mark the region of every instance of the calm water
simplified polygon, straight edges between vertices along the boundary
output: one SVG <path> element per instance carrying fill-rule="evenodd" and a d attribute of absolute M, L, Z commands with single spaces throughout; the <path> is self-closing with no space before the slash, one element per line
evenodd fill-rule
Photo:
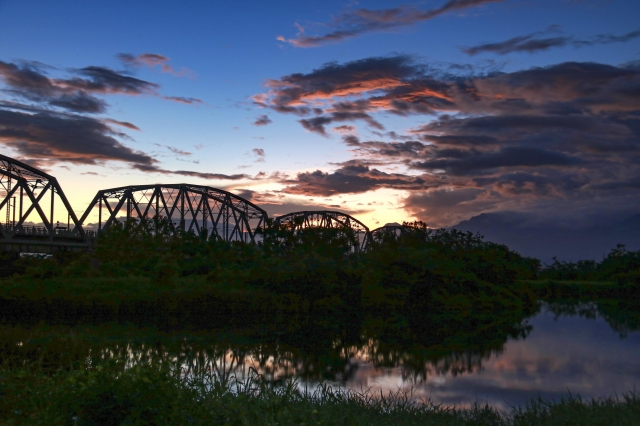
<path fill-rule="evenodd" d="M 75 359 L 91 362 L 106 358 L 115 358 L 126 362 L 128 366 L 151 359 L 180 365 L 187 370 L 194 367 L 206 368 L 222 378 L 244 380 L 253 368 L 276 385 L 289 378 L 298 377 L 302 386 L 315 387 L 321 380 L 334 386 L 362 391 L 368 389 L 376 393 L 412 389 L 414 399 L 427 399 L 447 405 L 466 406 L 478 401 L 502 408 L 522 404 L 533 397 L 560 398 L 569 392 L 586 397 L 609 396 L 640 388 L 640 333 L 635 322 L 606 317 L 593 305 L 579 305 L 582 317 L 574 313 L 556 314 L 573 309 L 543 305 L 538 313 L 525 320 L 520 338 L 508 337 L 485 346 L 440 350 L 405 341 L 400 344 L 388 333 L 333 336 L 329 333 L 309 334 L 299 331 L 293 334 L 267 332 L 258 337 L 251 333 L 177 332 L 165 333 L 152 329 L 106 325 L 73 328 L 41 325 L 34 327 L 3 326 L 0 341 L 4 356 L 22 357 L 28 360 L 40 359 L 52 366 Z"/>
<path fill-rule="evenodd" d="M 601 316 L 591 319 L 575 316 L 564 316 L 558 317 L 544 309 L 528 321 L 533 328 L 525 340 L 508 340 L 501 353 L 493 353 L 481 361 L 481 365 L 466 373 L 438 372 L 436 368 L 431 368 L 431 373 L 424 379 L 414 380 L 402 367 L 390 368 L 376 368 L 365 358 L 356 358 L 359 368 L 352 378 L 345 383 L 346 387 L 357 389 L 368 387 L 387 391 L 414 385 L 415 397 L 428 398 L 447 405 L 468 405 L 476 401 L 503 408 L 514 405 L 521 405 L 533 397 L 556 398 L 566 396 L 568 391 L 586 397 L 596 397 L 609 396 L 640 388 L 640 332 L 627 332 L 623 337 L 609 326 Z"/>

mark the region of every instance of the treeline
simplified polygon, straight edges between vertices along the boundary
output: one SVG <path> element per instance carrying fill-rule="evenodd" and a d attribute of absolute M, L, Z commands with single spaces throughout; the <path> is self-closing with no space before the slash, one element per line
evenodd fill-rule
<path fill-rule="evenodd" d="M 480 235 L 455 230 L 429 229 L 423 222 L 405 223 L 401 232 L 390 230 L 371 243 L 367 252 L 353 252 L 353 247 L 358 245 L 355 233 L 349 228 L 295 230 L 273 224 L 259 235 L 259 244 L 230 242 L 182 231 L 163 218 L 154 218 L 115 223 L 101 235 L 93 252 L 74 252 L 58 251 L 51 257 L 19 256 L 13 253 L 3 253 L 0 276 L 24 275 L 32 278 L 73 277 L 106 277 L 145 276 L 161 282 L 169 282 L 179 277 L 203 275 L 212 281 L 231 281 L 237 286 L 251 285 L 282 293 L 299 293 L 311 296 L 316 292 L 328 291 L 333 294 L 337 283 L 362 280 L 388 288 L 410 288 L 426 272 L 441 276 L 453 285 L 473 286 L 480 282 L 502 285 L 509 284 L 518 279 L 534 279 L 540 267 L 539 260 L 524 257 L 502 245 L 484 241 Z"/>
<path fill-rule="evenodd" d="M 306 306 L 314 312 L 338 312 L 374 309 L 378 312 L 416 313 L 411 321 L 418 328 L 427 323 L 447 334 L 446 329 L 492 324 L 498 312 L 530 312 L 533 296 L 517 280 L 535 279 L 540 264 L 538 260 L 524 257 L 501 245 L 483 241 L 480 235 L 445 229 L 433 230 L 420 222 L 406 223 L 401 232 L 392 230 L 373 241 L 367 251 L 353 251 L 358 244 L 356 234 L 349 228 L 295 230 L 291 227 L 273 224 L 260 234 L 258 244 L 225 241 L 177 229 L 163 217 L 115 223 L 101 235 L 93 252 L 59 252 L 48 258 L 24 257 L 4 253 L 1 274 L 12 277 L 13 283 L 7 297 L 20 302 L 20 310 L 25 308 L 37 292 L 51 295 L 62 308 L 66 300 L 86 299 L 97 291 L 92 287 L 134 285 L 151 295 L 163 293 L 167 303 L 184 298 L 183 306 L 211 296 L 213 289 L 219 292 L 242 291 L 246 294 L 285 296 L 300 306 Z M 133 297 L 111 294 L 109 300 L 122 300 Z M 117 291 L 129 294 L 133 291 L 127 288 Z M 426 322 L 425 313 L 434 318 Z"/>
<path fill-rule="evenodd" d="M 640 251 L 628 251 L 624 244 L 618 244 L 600 263 L 593 260 L 582 260 L 575 262 L 558 261 L 554 256 L 553 263 L 542 269 L 539 275 L 539 279 L 554 280 L 587 281 L 608 281 L 615 282 L 623 286 L 640 286 Z"/>

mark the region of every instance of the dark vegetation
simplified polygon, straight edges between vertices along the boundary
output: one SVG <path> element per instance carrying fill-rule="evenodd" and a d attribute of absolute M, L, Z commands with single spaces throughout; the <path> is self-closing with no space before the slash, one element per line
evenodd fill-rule
<path fill-rule="evenodd" d="M 439 313 L 443 323 L 462 322 L 470 313 L 472 304 L 474 313 L 520 310 L 532 302 L 530 292 L 515 280 L 534 279 L 539 262 L 521 256 L 504 246 L 482 241 L 480 236 L 453 230 L 431 230 L 421 223 L 408 224 L 400 236 L 386 235 L 364 253 L 350 253 L 350 247 L 355 235 L 348 229 L 309 229 L 298 232 L 282 227 L 272 227 L 263 233 L 261 244 L 230 243 L 176 230 L 162 218 L 113 224 L 100 238 L 94 252 L 59 252 L 48 258 L 22 257 L 4 253 L 2 274 L 9 277 L 0 288 L 0 301 L 8 311 L 70 314 L 115 315 L 152 317 L 178 311 L 181 317 L 201 317 L 217 313 L 232 314 L 234 307 L 261 315 L 272 315 L 277 310 L 306 313 L 362 312 L 371 309 L 392 313 L 398 311 Z"/>
<path fill-rule="evenodd" d="M 570 395 L 558 402 L 533 400 L 526 407 L 514 408 L 505 413 L 479 404 L 469 409 L 453 409 L 429 403 L 419 404 L 412 401 L 401 391 L 380 397 L 367 392 L 336 390 L 324 385 L 315 390 L 300 390 L 293 381 L 278 389 L 268 386 L 255 375 L 239 383 L 224 383 L 217 380 L 210 381 L 206 371 L 202 370 L 187 378 L 164 366 L 142 365 L 127 370 L 121 367 L 76 369 L 70 373 L 61 371 L 51 374 L 36 373 L 23 368 L 3 376 L 2 389 L 9 397 L 0 399 L 0 414 L 8 424 L 85 425 L 318 425 L 410 425 L 491 426 L 598 425 L 613 424 L 622 426 L 635 425 L 640 414 L 640 395 L 631 393 L 614 398 L 586 400 Z"/>
<path fill-rule="evenodd" d="M 586 281 L 611 281 L 623 286 L 640 284 L 640 251 L 628 251 L 624 244 L 618 244 L 600 263 L 593 260 L 584 260 L 576 262 L 569 262 L 559 261 L 553 257 L 554 262 L 543 269 L 540 274 L 540 279 L 559 280 Z"/>

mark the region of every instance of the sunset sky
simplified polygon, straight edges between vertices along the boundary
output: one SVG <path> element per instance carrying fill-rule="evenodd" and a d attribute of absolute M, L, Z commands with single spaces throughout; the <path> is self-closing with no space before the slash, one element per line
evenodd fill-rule
<path fill-rule="evenodd" d="M 99 189 L 136 184 L 188 182 L 230 190 L 265 208 L 271 215 L 310 209 L 336 209 L 353 215 L 372 228 L 391 222 L 420 219 L 432 226 L 449 226 L 484 212 L 527 212 L 538 218 L 592 222 L 640 212 L 640 0 L 427 0 L 411 3 L 365 0 L 272 2 L 149 1 L 145 2 L 0 0 L 0 153 L 34 165 L 57 177 L 79 216 Z"/>

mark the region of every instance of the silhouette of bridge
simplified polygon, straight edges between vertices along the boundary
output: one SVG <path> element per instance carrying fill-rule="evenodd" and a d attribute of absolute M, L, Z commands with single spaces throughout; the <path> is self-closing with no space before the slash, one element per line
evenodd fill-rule
<path fill-rule="evenodd" d="M 259 242 L 260 232 L 270 224 L 266 211 L 247 200 L 230 192 L 206 186 L 189 184 L 137 185 L 99 190 L 82 216 L 78 218 L 55 177 L 17 160 L 0 154 L 0 221 L 0 246 L 2 250 L 32 253 L 50 253 L 60 250 L 84 250 L 92 248 L 98 235 L 119 219 L 137 219 L 164 216 L 175 228 L 187 232 L 191 231 L 225 241 Z M 273 223 L 287 226 L 295 231 L 310 228 L 349 228 L 358 239 L 353 244 L 352 251 L 363 251 L 375 239 L 381 228 L 371 231 L 360 221 L 347 214 L 334 211 L 301 211 L 276 217 Z M 98 224 L 92 224 L 86 222 L 93 210 L 97 208 Z M 54 217 L 66 218 L 66 224 L 54 223 Z M 42 223 L 36 227 L 30 223 Z"/>

